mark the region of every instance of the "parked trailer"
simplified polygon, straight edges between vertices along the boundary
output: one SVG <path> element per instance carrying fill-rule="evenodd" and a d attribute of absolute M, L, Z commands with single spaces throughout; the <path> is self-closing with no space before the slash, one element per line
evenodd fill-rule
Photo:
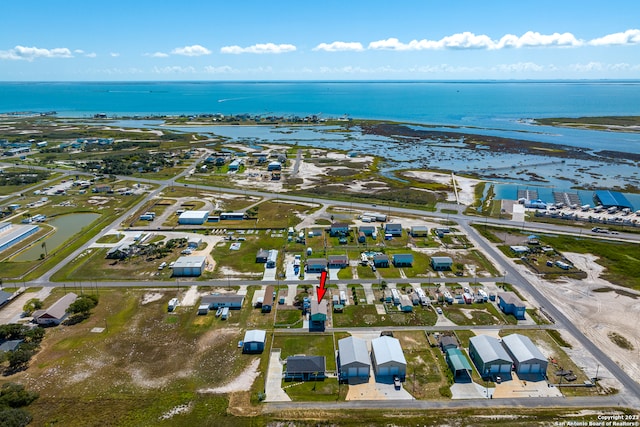
<path fill-rule="evenodd" d="M 428 305 L 430 304 L 430 300 L 427 296 L 425 292 L 422 288 L 417 288 L 416 291 L 416 293 L 420 301 L 420 304 L 424 306 Z"/>
<path fill-rule="evenodd" d="M 393 288 L 391 291 L 393 303 L 396 305 L 400 304 L 400 295 L 397 289 Z"/>
<path fill-rule="evenodd" d="M 221 319 L 223 320 L 227 320 L 229 316 L 229 307 L 224 307 L 222 312 L 221 315 Z"/>

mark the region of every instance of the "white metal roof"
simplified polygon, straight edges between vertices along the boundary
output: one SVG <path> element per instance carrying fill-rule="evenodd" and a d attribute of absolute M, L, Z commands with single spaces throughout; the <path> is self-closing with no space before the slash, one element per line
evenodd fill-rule
<path fill-rule="evenodd" d="M 485 335 L 479 335 L 470 338 L 470 342 L 476 350 L 477 353 L 484 363 L 492 362 L 497 360 L 501 360 L 511 362 L 511 358 L 507 352 L 496 338 Z"/>
<path fill-rule="evenodd" d="M 372 352 L 375 356 L 376 364 L 381 365 L 390 362 L 397 362 L 406 365 L 406 360 L 398 339 L 387 336 L 382 336 L 372 340 Z"/>
<path fill-rule="evenodd" d="M 503 337 L 503 343 L 508 349 L 516 361 L 520 363 L 538 360 L 545 362 L 546 358 L 527 336 L 516 334 L 512 334 L 507 336 Z"/>
<path fill-rule="evenodd" d="M 250 342 L 260 342 L 265 343 L 266 341 L 266 331 L 264 330 L 247 330 L 245 333 L 244 337 L 244 341 L 245 343 Z"/>
<path fill-rule="evenodd" d="M 341 365 L 347 365 L 355 362 L 370 366 L 370 360 L 365 340 L 354 337 L 348 337 L 339 340 L 338 345 Z"/>
<path fill-rule="evenodd" d="M 206 256 L 182 256 L 174 263 L 173 269 L 196 267 L 202 267 L 206 260 Z"/>
<path fill-rule="evenodd" d="M 181 214 L 180 213 L 179 219 L 198 219 L 207 218 L 209 214 L 209 211 L 203 210 L 196 210 L 192 211 L 186 211 Z"/>

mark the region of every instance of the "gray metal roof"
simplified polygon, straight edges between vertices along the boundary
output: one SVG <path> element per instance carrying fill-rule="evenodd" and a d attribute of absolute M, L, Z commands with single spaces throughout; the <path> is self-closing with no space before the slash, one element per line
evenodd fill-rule
<path fill-rule="evenodd" d="M 229 293 L 230 294 L 216 294 L 206 295 L 202 296 L 201 300 L 201 304 L 207 304 L 209 305 L 213 303 L 242 303 L 244 299 L 244 295 L 233 294 Z"/>
<path fill-rule="evenodd" d="M 498 297 L 504 301 L 505 303 L 510 304 L 517 306 L 524 306 L 524 304 L 517 295 L 513 292 L 500 292 L 502 293 L 498 293 Z"/>
<path fill-rule="evenodd" d="M 500 360 L 512 363 L 512 359 L 500 343 L 499 340 L 493 337 L 485 335 L 470 337 L 470 345 L 472 344 L 478 354 L 484 363 L 487 363 Z"/>
<path fill-rule="evenodd" d="M 183 256 L 178 258 L 175 262 L 173 269 L 196 267 L 202 267 L 206 260 L 206 256 Z"/>
<path fill-rule="evenodd" d="M 59 299 L 51 306 L 42 313 L 39 317 L 45 316 L 49 318 L 61 319 L 66 315 L 66 311 L 73 302 L 77 299 L 77 294 L 70 292 L 65 295 Z"/>
<path fill-rule="evenodd" d="M 340 362 L 342 366 L 354 363 L 361 363 L 370 366 L 370 360 L 365 340 L 354 337 L 348 337 L 339 340 L 338 345 L 340 358 Z"/>
<path fill-rule="evenodd" d="M 397 362 L 406 365 L 406 360 L 398 339 L 387 336 L 382 336 L 372 340 L 372 352 L 375 356 L 376 364 L 381 365 L 390 362 Z"/>
<path fill-rule="evenodd" d="M 286 370 L 289 374 L 312 373 L 316 373 L 324 374 L 326 365 L 324 356 L 289 356 L 287 359 Z"/>
<path fill-rule="evenodd" d="M 507 336 L 503 337 L 503 344 L 513 356 L 515 360 L 520 363 L 538 360 L 546 363 L 546 358 L 527 336 L 516 334 L 512 334 Z"/>
<path fill-rule="evenodd" d="M 245 332 L 244 339 L 244 343 L 251 342 L 258 342 L 265 343 L 266 341 L 266 331 L 264 330 L 248 330 Z"/>

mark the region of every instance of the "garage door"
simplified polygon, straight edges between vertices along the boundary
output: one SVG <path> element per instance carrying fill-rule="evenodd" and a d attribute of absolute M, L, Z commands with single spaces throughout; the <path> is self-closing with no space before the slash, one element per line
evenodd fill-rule
<path fill-rule="evenodd" d="M 358 368 L 356 367 L 349 367 L 348 370 L 347 374 L 349 377 L 353 377 L 358 376 Z"/>
<path fill-rule="evenodd" d="M 518 372 L 522 374 L 530 373 L 531 365 L 529 364 L 521 364 L 519 367 L 519 368 Z"/>
<path fill-rule="evenodd" d="M 358 368 L 358 376 L 361 377 L 368 377 L 369 375 L 369 368 L 367 367 L 362 367 Z"/>
<path fill-rule="evenodd" d="M 380 376 L 386 376 L 390 375 L 388 367 L 378 367 L 378 369 L 377 374 Z"/>
<path fill-rule="evenodd" d="M 503 373 L 510 373 L 512 365 L 510 364 L 503 364 L 501 365 L 500 366 L 500 372 Z"/>
<path fill-rule="evenodd" d="M 399 367 L 397 366 L 391 366 L 389 370 L 390 375 L 398 375 L 400 371 Z"/>
<path fill-rule="evenodd" d="M 500 369 L 501 366 L 496 364 L 489 366 L 489 372 L 490 374 L 497 373 L 501 372 Z"/>
<path fill-rule="evenodd" d="M 539 364 L 533 364 L 532 363 L 530 372 L 533 373 L 540 373 L 541 371 L 541 365 Z"/>

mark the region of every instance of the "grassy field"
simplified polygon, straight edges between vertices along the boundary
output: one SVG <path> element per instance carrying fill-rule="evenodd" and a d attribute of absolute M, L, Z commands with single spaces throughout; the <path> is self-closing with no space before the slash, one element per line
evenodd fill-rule
<path fill-rule="evenodd" d="M 257 277 L 262 277 L 264 272 L 265 264 L 255 262 L 257 253 L 259 249 L 278 249 L 280 260 L 283 255 L 282 250 L 286 243 L 286 233 L 273 234 L 273 233 L 260 232 L 260 234 L 255 234 L 245 235 L 245 240 L 241 245 L 240 250 L 229 250 L 230 243 L 226 241 L 220 243 L 212 250 L 211 254 L 217 264 L 213 274 L 213 278 L 226 278 L 225 274 L 222 269 L 222 267 L 238 272 L 245 273 L 249 273 Z M 280 266 L 278 269 L 278 274 L 283 273 Z M 277 263 L 278 267 L 282 264 Z"/>
<path fill-rule="evenodd" d="M 498 325 L 507 323 L 504 319 L 491 303 L 481 303 L 483 304 L 463 305 L 455 304 L 443 307 L 443 314 L 449 319 L 458 325 Z"/>
<path fill-rule="evenodd" d="M 439 391 L 440 387 L 447 385 L 446 372 L 443 372 L 436 359 L 441 353 L 438 348 L 431 348 L 428 343 L 424 332 L 420 331 L 405 331 L 401 332 L 394 332 L 394 337 L 399 340 L 407 363 L 407 372 L 404 387 L 409 392 L 417 399 L 442 399 Z"/>
<path fill-rule="evenodd" d="M 326 369 L 329 371 L 336 371 L 336 366 L 334 340 L 332 334 L 305 334 L 301 335 L 289 334 L 278 334 L 276 331 L 273 341 L 273 348 L 281 348 L 281 358 L 285 359 L 289 356 L 302 355 L 324 356 L 326 361 Z"/>

